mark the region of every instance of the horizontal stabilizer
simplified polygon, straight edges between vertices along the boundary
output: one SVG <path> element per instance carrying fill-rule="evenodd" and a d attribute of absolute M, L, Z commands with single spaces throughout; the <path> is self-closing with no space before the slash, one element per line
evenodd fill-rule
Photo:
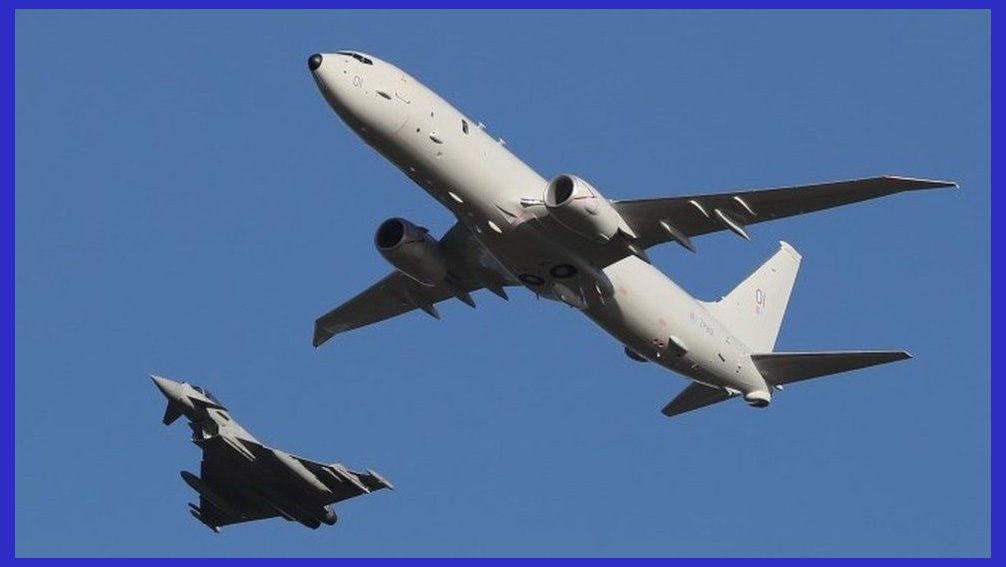
<path fill-rule="evenodd" d="M 663 408 L 662 412 L 666 417 L 671 417 L 723 401 L 728 399 L 732 396 L 726 391 L 721 389 L 709 387 L 694 381 L 669 403 Z"/>
<path fill-rule="evenodd" d="M 805 352 L 787 353 L 781 352 L 751 355 L 753 362 L 768 384 L 778 386 L 818 377 L 911 358 L 909 353 L 902 351 L 848 351 L 844 352 Z"/>

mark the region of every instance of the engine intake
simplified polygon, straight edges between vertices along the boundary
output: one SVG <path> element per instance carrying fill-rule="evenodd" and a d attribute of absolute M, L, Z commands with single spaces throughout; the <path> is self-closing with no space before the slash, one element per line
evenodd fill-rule
<path fill-rule="evenodd" d="M 617 234 L 619 230 L 631 235 L 631 230 L 611 205 L 596 189 L 583 179 L 569 174 L 561 174 L 550 181 L 545 190 L 544 202 L 551 215 L 563 226 L 587 238 L 602 242 L 608 241 Z"/>
<path fill-rule="evenodd" d="M 754 391 L 748 393 L 743 396 L 745 401 L 751 406 L 757 408 L 763 408 L 768 406 L 771 402 L 771 393 L 767 391 Z"/>
<path fill-rule="evenodd" d="M 435 286 L 447 277 L 448 269 L 448 260 L 437 240 L 430 236 L 427 229 L 417 226 L 405 219 L 399 218 L 392 218 L 383 222 L 376 231 L 374 240 L 376 247 L 383 257 L 399 271 L 424 286 Z"/>

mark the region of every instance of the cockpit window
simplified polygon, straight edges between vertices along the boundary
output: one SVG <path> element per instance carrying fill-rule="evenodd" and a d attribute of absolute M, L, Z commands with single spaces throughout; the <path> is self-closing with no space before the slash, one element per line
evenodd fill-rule
<path fill-rule="evenodd" d="M 464 119 L 462 119 L 462 129 L 465 134 L 469 134 L 469 129 L 468 122 Z"/>
<path fill-rule="evenodd" d="M 369 65 L 373 65 L 372 60 L 360 54 L 353 52 L 343 51 L 339 51 L 336 53 L 349 56 L 364 64 Z"/>
<path fill-rule="evenodd" d="M 200 386 L 194 386 L 193 389 L 199 393 L 204 395 L 215 403 L 220 404 L 219 400 L 210 392 Z"/>

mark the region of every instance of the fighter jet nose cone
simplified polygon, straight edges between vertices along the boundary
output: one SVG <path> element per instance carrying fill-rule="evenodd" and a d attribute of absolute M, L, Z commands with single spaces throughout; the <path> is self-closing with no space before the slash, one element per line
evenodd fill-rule
<path fill-rule="evenodd" d="M 308 66 L 311 71 L 317 70 L 321 65 L 323 61 L 323 57 L 321 54 L 315 53 L 308 58 Z"/>
<path fill-rule="evenodd" d="M 176 383 L 168 379 L 155 375 L 151 375 L 152 380 L 160 391 L 166 396 L 171 397 L 176 394 Z"/>

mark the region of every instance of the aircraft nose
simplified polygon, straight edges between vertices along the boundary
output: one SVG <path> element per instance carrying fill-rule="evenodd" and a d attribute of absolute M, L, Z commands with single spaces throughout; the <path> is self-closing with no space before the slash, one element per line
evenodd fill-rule
<path fill-rule="evenodd" d="M 308 59 L 308 66 L 311 71 L 317 70 L 321 65 L 323 61 L 323 57 L 320 53 L 316 53 L 311 55 Z"/>
<path fill-rule="evenodd" d="M 173 381 L 153 374 L 151 377 L 157 387 L 164 395 L 170 399 L 176 399 L 179 395 L 179 384 Z"/>

